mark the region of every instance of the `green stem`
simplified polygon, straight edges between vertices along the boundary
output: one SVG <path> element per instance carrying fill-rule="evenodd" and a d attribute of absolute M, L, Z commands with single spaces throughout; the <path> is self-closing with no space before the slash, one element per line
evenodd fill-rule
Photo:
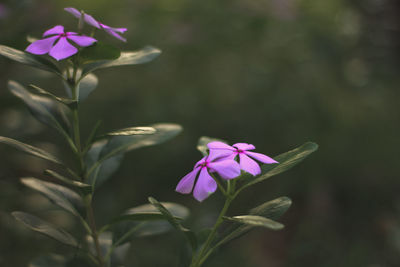
<path fill-rule="evenodd" d="M 198 254 L 193 256 L 192 259 L 192 263 L 191 261 L 190 267 L 200 267 L 212 252 L 212 250 L 209 250 L 210 247 L 215 238 L 217 231 L 218 227 L 220 226 L 223 221 L 223 217 L 224 217 L 231 203 L 234 199 L 233 195 L 234 183 L 231 186 L 231 181 L 228 181 L 228 184 L 226 198 L 224 205 L 220 213 L 212 230 L 199 253 Z"/>
<path fill-rule="evenodd" d="M 92 203 L 92 195 L 90 194 L 86 196 L 84 203 L 86 207 L 87 221 L 83 223 L 88 234 L 92 236 L 95 249 L 97 255 L 96 256 L 99 267 L 105 267 L 105 264 L 100 245 L 99 238 L 97 231 Z M 76 156 L 79 162 L 79 171 L 78 175 L 83 182 L 86 176 L 86 168 L 83 157 L 81 141 L 80 137 L 79 114 L 78 105 L 72 109 L 72 120 L 74 137 L 74 141 L 76 149 Z M 78 92 L 77 72 L 78 68 L 75 63 L 74 65 L 72 77 L 69 81 L 72 91 L 72 96 L 73 100 L 78 100 Z"/>
<path fill-rule="evenodd" d="M 78 109 L 79 105 L 76 105 L 72 110 L 73 125 L 73 129 L 75 145 L 77 152 L 76 150 L 76 155 L 79 162 L 79 175 L 81 175 L 81 180 L 84 181 L 85 179 L 84 175 L 85 171 L 85 166 L 83 158 L 82 147 L 80 137 L 80 128 L 79 117 L 79 113 Z M 72 89 L 72 99 L 78 101 L 78 92 L 77 71 L 78 67 L 74 67 L 73 69 L 73 73 L 72 82 L 73 80 Z"/>
<path fill-rule="evenodd" d="M 99 239 L 95 222 L 94 214 L 93 209 L 91 204 L 92 200 L 92 198 L 90 194 L 88 197 L 88 201 L 86 201 L 87 218 L 91 229 L 91 235 L 93 239 L 94 244 L 97 256 L 97 259 L 99 263 L 99 267 L 104 267 L 105 265 L 104 259 L 101 250 Z"/>

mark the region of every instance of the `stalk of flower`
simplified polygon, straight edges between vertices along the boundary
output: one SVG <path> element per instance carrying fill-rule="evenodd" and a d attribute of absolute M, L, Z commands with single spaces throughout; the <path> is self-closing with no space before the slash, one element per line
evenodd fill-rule
<path fill-rule="evenodd" d="M 35 41 L 29 45 L 26 49 L 26 51 L 33 54 L 40 55 L 48 54 L 54 58 L 58 61 L 69 57 L 77 53 L 78 49 L 73 45 L 69 42 L 71 41 L 78 46 L 85 47 L 93 45 L 97 40 L 91 37 L 82 35 L 78 35 L 78 33 L 72 32 L 64 32 L 64 26 L 58 25 L 44 32 L 43 37 L 47 37 L 47 38 Z"/>
<path fill-rule="evenodd" d="M 83 16 L 83 21 L 92 26 L 98 29 L 102 29 L 109 34 L 114 37 L 124 42 L 126 42 L 126 38 L 122 37 L 120 34 L 126 33 L 127 29 L 128 28 L 121 28 L 111 27 L 100 22 L 95 19 L 90 15 L 83 12 L 78 11 L 76 8 L 70 7 L 68 7 L 63 9 L 75 17 L 79 19 Z"/>

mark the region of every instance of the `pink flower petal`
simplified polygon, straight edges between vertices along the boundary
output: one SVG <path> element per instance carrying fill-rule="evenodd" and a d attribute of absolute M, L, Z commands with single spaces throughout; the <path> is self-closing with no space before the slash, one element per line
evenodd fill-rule
<path fill-rule="evenodd" d="M 192 191 L 196 176 L 200 169 L 201 168 L 196 168 L 181 179 L 177 186 L 175 190 L 176 191 L 183 194 L 188 194 Z"/>
<path fill-rule="evenodd" d="M 44 31 L 43 37 L 45 37 L 49 35 L 53 35 L 58 34 L 56 35 L 63 34 L 64 32 L 64 27 L 62 25 L 58 25 L 50 29 L 45 32 Z"/>
<path fill-rule="evenodd" d="M 81 12 L 79 11 L 75 8 L 71 7 L 68 7 L 63 9 L 68 12 L 74 16 L 78 18 L 81 16 Z"/>
<path fill-rule="evenodd" d="M 263 154 L 254 152 L 249 152 L 247 151 L 244 153 L 251 157 L 265 164 L 267 164 L 278 163 L 278 162 L 271 158 Z"/>
<path fill-rule="evenodd" d="M 83 18 L 86 23 L 94 27 L 99 28 L 100 28 L 100 26 L 99 24 L 92 16 L 85 13 Z M 75 17 L 79 19 L 80 19 L 81 15 L 81 12 L 75 8 L 71 7 L 67 7 L 69 8 L 65 8 L 63 9 L 71 14 Z"/>
<path fill-rule="evenodd" d="M 200 174 L 194 189 L 193 194 L 196 200 L 200 201 L 200 202 L 207 198 L 209 195 L 216 191 L 217 187 L 217 185 L 215 181 L 209 174 L 207 170 L 207 168 L 203 168 L 200 172 Z"/>
<path fill-rule="evenodd" d="M 209 164 L 209 168 L 213 171 L 217 172 L 223 179 L 232 179 L 238 177 L 240 174 L 240 168 L 239 164 L 235 161 L 230 159 L 225 160 L 225 159 L 222 160 L 210 163 Z"/>
<path fill-rule="evenodd" d="M 235 151 L 235 149 L 229 145 L 225 143 L 218 141 L 214 141 L 209 143 L 208 142 L 207 146 L 210 150 L 213 149 L 221 149 Z"/>
<path fill-rule="evenodd" d="M 101 23 L 100 22 L 100 26 L 105 29 L 109 29 L 115 31 L 115 32 L 124 33 L 127 31 L 127 28 L 119 28 L 111 27 L 107 25 L 105 25 Z"/>
<path fill-rule="evenodd" d="M 121 36 L 113 30 L 112 29 L 108 29 L 104 28 L 105 31 L 109 34 L 120 40 L 124 42 L 126 42 L 126 38 L 125 38 Z"/>
<path fill-rule="evenodd" d="M 255 146 L 251 144 L 243 143 L 237 143 L 232 146 L 235 147 L 241 150 L 251 150 L 255 149 Z"/>
<path fill-rule="evenodd" d="M 86 36 L 70 35 L 67 38 L 71 40 L 77 44 L 78 45 L 82 47 L 86 47 L 91 45 L 98 41 L 97 40 L 91 37 Z"/>
<path fill-rule="evenodd" d="M 45 39 L 39 40 L 38 40 L 29 45 L 26 49 L 27 52 L 34 54 L 41 55 L 45 54 L 49 52 L 53 46 L 54 42 L 60 37 L 56 36 L 53 36 Z"/>
<path fill-rule="evenodd" d="M 99 22 L 95 20 L 92 16 L 85 13 L 84 16 L 84 21 L 88 24 L 92 26 L 100 29 L 100 27 Z"/>
<path fill-rule="evenodd" d="M 56 59 L 57 60 L 61 60 L 69 57 L 77 53 L 78 51 L 78 49 L 76 48 L 68 42 L 66 37 L 61 37 L 54 47 L 50 50 L 49 55 Z"/>
<path fill-rule="evenodd" d="M 237 154 L 233 151 L 229 150 L 224 150 L 212 149 L 211 151 L 210 149 L 209 155 L 208 157 L 209 161 L 214 161 L 225 158 L 234 159 L 234 158 L 236 155 Z"/>
<path fill-rule="evenodd" d="M 254 176 L 258 175 L 261 173 L 261 169 L 259 165 L 253 160 L 244 154 L 239 154 L 240 162 L 240 168 L 245 171 L 253 175 Z"/>

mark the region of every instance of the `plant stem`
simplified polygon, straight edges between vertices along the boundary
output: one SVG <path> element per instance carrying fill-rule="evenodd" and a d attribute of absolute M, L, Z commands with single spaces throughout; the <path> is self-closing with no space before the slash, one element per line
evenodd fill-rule
<path fill-rule="evenodd" d="M 217 230 L 223 221 L 223 217 L 224 217 L 231 203 L 234 199 L 234 184 L 231 185 L 230 181 L 228 181 L 227 191 L 226 195 L 226 199 L 223 207 L 217 219 L 215 224 L 210 233 L 202 248 L 198 254 L 193 256 L 192 259 L 192 263 L 191 261 L 190 267 L 200 267 L 212 252 L 213 251 L 209 251 L 209 249 L 213 241 L 214 241 Z"/>
<path fill-rule="evenodd" d="M 92 194 L 90 194 L 85 197 L 85 202 L 87 218 L 89 229 L 87 226 L 86 228 L 87 231 L 92 237 L 96 253 L 98 265 L 100 267 L 105 267 L 104 259 L 102 254 L 98 235 L 96 225 L 92 203 Z M 82 181 L 85 181 L 86 175 L 86 168 L 84 160 L 84 156 L 82 152 L 82 147 L 80 138 L 79 115 L 78 105 L 72 109 L 72 119 L 74 138 L 75 146 L 77 150 L 76 155 L 79 162 L 79 175 Z M 75 64 L 73 71 L 73 76 L 70 83 L 72 91 L 72 97 L 74 100 L 78 100 L 78 95 L 77 88 L 78 90 L 77 73 L 78 68 Z"/>
<path fill-rule="evenodd" d="M 90 194 L 88 197 L 88 201 L 86 201 L 86 205 L 87 215 L 89 223 L 91 229 L 91 233 L 93 240 L 97 256 L 97 259 L 99 263 L 99 267 L 103 267 L 105 266 L 103 256 L 101 252 L 101 248 L 100 245 L 96 226 L 93 209 L 91 204 L 92 200 L 92 198 Z"/>

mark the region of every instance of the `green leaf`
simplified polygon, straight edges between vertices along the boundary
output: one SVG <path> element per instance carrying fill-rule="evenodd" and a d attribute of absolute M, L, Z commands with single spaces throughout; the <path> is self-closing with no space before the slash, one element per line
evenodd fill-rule
<path fill-rule="evenodd" d="M 131 150 L 162 143 L 176 136 L 182 129 L 182 127 L 176 124 L 156 124 L 149 127 L 140 127 L 138 131 L 134 131 L 130 128 L 120 131 L 114 132 L 108 140 L 101 140 L 94 143 L 88 152 L 86 157 L 86 161 L 88 168 L 88 182 L 96 187 L 100 185 L 109 178 L 118 168 L 123 158 L 123 154 Z M 128 133 L 134 134 L 129 136 Z"/>
<path fill-rule="evenodd" d="M 87 193 L 91 193 L 91 185 L 83 183 L 78 181 L 72 180 L 63 176 L 56 172 L 51 170 L 45 170 L 44 173 L 45 174 L 50 176 L 56 179 L 65 183 L 66 184 L 80 189 L 82 193 L 87 194 Z"/>
<path fill-rule="evenodd" d="M 208 154 L 208 149 L 207 144 L 214 141 L 219 141 L 225 143 L 229 143 L 224 140 L 210 137 L 204 136 L 202 136 L 199 140 L 197 145 L 197 149 L 201 152 L 203 156 L 207 156 Z"/>
<path fill-rule="evenodd" d="M 308 142 L 295 149 L 282 154 L 274 158 L 280 164 L 266 164 L 261 167 L 262 171 L 259 176 L 255 177 L 249 174 L 246 174 L 240 179 L 245 182 L 241 189 L 241 190 L 251 185 L 258 183 L 267 179 L 275 175 L 279 174 L 288 170 L 298 164 L 312 153 L 318 149 L 318 145 L 312 142 Z"/>
<path fill-rule="evenodd" d="M 196 236 L 193 232 L 186 228 L 181 225 L 180 221 L 179 221 L 170 213 L 168 209 L 155 199 L 151 197 L 147 198 L 151 204 L 155 207 L 163 214 L 165 219 L 176 229 L 184 234 L 185 238 L 187 239 L 191 246 L 194 251 L 197 247 L 197 240 Z"/>
<path fill-rule="evenodd" d="M 155 129 L 152 127 L 128 127 L 130 128 L 126 128 L 110 132 L 105 135 L 108 136 L 123 136 L 142 135 L 147 135 L 156 133 L 156 129 Z"/>
<path fill-rule="evenodd" d="M 153 211 L 155 212 L 138 212 L 127 214 L 123 214 L 115 218 L 109 223 L 100 230 L 101 233 L 113 225 L 121 222 L 128 221 L 151 221 L 164 220 L 164 215 L 158 211 Z M 175 220 L 183 220 L 183 218 L 174 216 Z"/>
<path fill-rule="evenodd" d="M 70 99 L 66 98 L 58 97 L 43 89 L 39 87 L 32 84 L 28 86 L 33 89 L 39 94 L 44 95 L 52 99 L 70 107 L 76 107 L 77 105 L 77 101 Z"/>
<path fill-rule="evenodd" d="M 60 185 L 48 182 L 43 181 L 35 178 L 21 178 L 21 182 L 25 185 L 39 192 L 49 199 L 51 202 L 65 210 L 78 217 L 80 217 L 80 214 L 83 213 L 84 207 L 83 201 L 79 195 L 75 192 L 70 189 Z"/>
<path fill-rule="evenodd" d="M 78 89 L 78 101 L 80 102 L 84 101 L 88 97 L 91 92 L 95 90 L 98 84 L 98 77 L 93 74 L 88 74 L 88 75 L 81 79 L 79 83 L 78 84 L 77 91 Z"/>
<path fill-rule="evenodd" d="M 119 58 L 114 60 L 103 60 L 94 62 L 84 65 L 82 72 L 82 77 L 93 71 L 98 69 L 112 67 L 116 66 L 131 65 L 147 63 L 157 57 L 161 52 L 159 49 L 149 46 L 147 46 L 142 49 L 138 51 L 122 52 Z"/>
<path fill-rule="evenodd" d="M 64 256 L 56 254 L 51 254 L 47 255 L 41 256 L 35 259 L 30 263 L 28 267 L 65 267 L 66 261 L 66 260 L 64 257 Z"/>
<path fill-rule="evenodd" d="M 292 203 L 291 199 L 287 197 L 279 197 L 279 198 L 266 202 L 250 210 L 250 214 L 253 215 L 257 215 L 269 218 L 275 220 L 279 218 L 288 210 Z"/>
<path fill-rule="evenodd" d="M 126 136 L 115 136 L 111 137 L 106 145 L 102 150 L 99 157 L 99 162 L 103 161 L 118 154 L 127 152 L 131 150 L 136 149 L 143 147 L 150 146 L 162 143 L 174 137 L 182 131 L 182 126 L 175 124 L 169 124 L 166 123 L 162 124 L 156 124 L 149 126 L 155 129 L 155 133 L 151 134 L 146 134 Z"/>
<path fill-rule="evenodd" d="M 276 199 L 266 202 L 250 210 L 250 215 L 260 216 L 274 220 L 279 218 L 288 210 L 292 203 L 290 199 L 286 197 L 281 197 Z M 219 241 L 215 247 L 217 247 L 239 237 L 252 230 L 256 226 L 248 225 L 242 225 L 238 223 L 235 223 L 227 229 L 219 239 Z"/>
<path fill-rule="evenodd" d="M 92 144 L 92 145 L 86 156 L 86 163 L 89 168 L 94 167 L 89 176 L 87 182 L 95 188 L 99 187 L 101 185 L 111 177 L 118 169 L 124 157 L 124 154 L 118 154 L 105 160 L 100 163 L 102 164 L 95 164 L 98 162 L 101 151 L 106 146 L 107 142 L 106 140 L 101 140 Z"/>
<path fill-rule="evenodd" d="M 123 262 L 128 252 L 130 247 L 129 243 L 119 246 L 119 244 L 113 243 L 113 236 L 111 232 L 104 232 L 99 234 L 99 243 L 101 252 L 104 258 L 104 262 L 110 262 L 109 266 L 115 266 L 122 267 Z M 92 236 L 87 236 L 86 240 L 88 241 L 89 248 L 93 255 L 96 255 L 96 248 Z"/>
<path fill-rule="evenodd" d="M 60 242 L 74 247 L 78 246 L 78 244 L 74 237 L 64 230 L 53 225 L 37 217 L 27 213 L 18 211 L 16 211 L 11 213 L 17 220 L 21 222 L 27 227 L 34 231 L 41 233 L 50 237 Z"/>
<path fill-rule="evenodd" d="M 62 76 L 60 71 L 56 65 L 48 59 L 25 52 L 9 47 L 2 45 L 0 45 L 0 55 L 2 55 L 10 59 L 18 62 L 24 64 L 28 65 L 44 70 L 55 73 L 58 75 Z"/>
<path fill-rule="evenodd" d="M 17 149 L 18 150 L 36 157 L 58 164 L 63 165 L 63 163 L 58 159 L 54 156 L 45 151 L 27 144 L 18 141 L 10 138 L 0 136 L 0 143 L 3 143 L 11 146 Z"/>
<path fill-rule="evenodd" d="M 114 60 L 119 58 L 121 54 L 120 50 L 112 45 L 108 44 L 99 41 L 94 44 L 94 45 L 84 48 L 80 51 L 79 56 L 80 60 L 84 63 L 87 63 L 95 61 L 104 60 Z"/>
<path fill-rule="evenodd" d="M 117 217 L 112 220 L 108 225 L 110 226 L 117 223 L 125 221 L 147 221 L 162 220 L 164 219 L 164 215 L 159 212 L 148 212 L 146 213 L 124 214 Z M 175 219 L 183 219 L 181 218 L 175 217 Z"/>
<path fill-rule="evenodd" d="M 39 95 L 32 94 L 28 91 L 21 85 L 14 81 L 9 81 L 8 85 L 9 89 L 12 93 L 23 101 L 27 106 L 32 115 L 41 122 L 54 128 L 60 131 L 64 136 L 68 136 L 68 134 L 70 127 L 70 123 L 66 115 L 68 111 L 65 107 L 51 98 Z"/>
<path fill-rule="evenodd" d="M 169 223 L 165 221 L 163 214 L 162 216 L 162 220 L 146 221 L 122 221 L 112 225 L 114 234 L 114 241 L 122 243 L 128 241 L 131 235 L 138 236 L 146 236 L 160 234 L 168 231 L 172 228 Z M 167 202 L 160 202 L 169 212 L 174 218 L 178 219 L 186 219 L 189 215 L 189 210 L 185 207 L 179 204 Z M 135 214 L 156 214 L 160 215 L 161 213 L 156 207 L 151 204 L 147 204 L 139 206 L 127 210 L 123 215 L 129 215 L 138 216 Z"/>
<path fill-rule="evenodd" d="M 225 215 L 224 219 L 227 220 L 236 222 L 252 226 L 258 226 L 267 228 L 273 230 L 279 230 L 284 228 L 284 225 L 270 219 L 259 216 L 253 215 L 241 215 L 243 216 L 226 217 Z"/>

